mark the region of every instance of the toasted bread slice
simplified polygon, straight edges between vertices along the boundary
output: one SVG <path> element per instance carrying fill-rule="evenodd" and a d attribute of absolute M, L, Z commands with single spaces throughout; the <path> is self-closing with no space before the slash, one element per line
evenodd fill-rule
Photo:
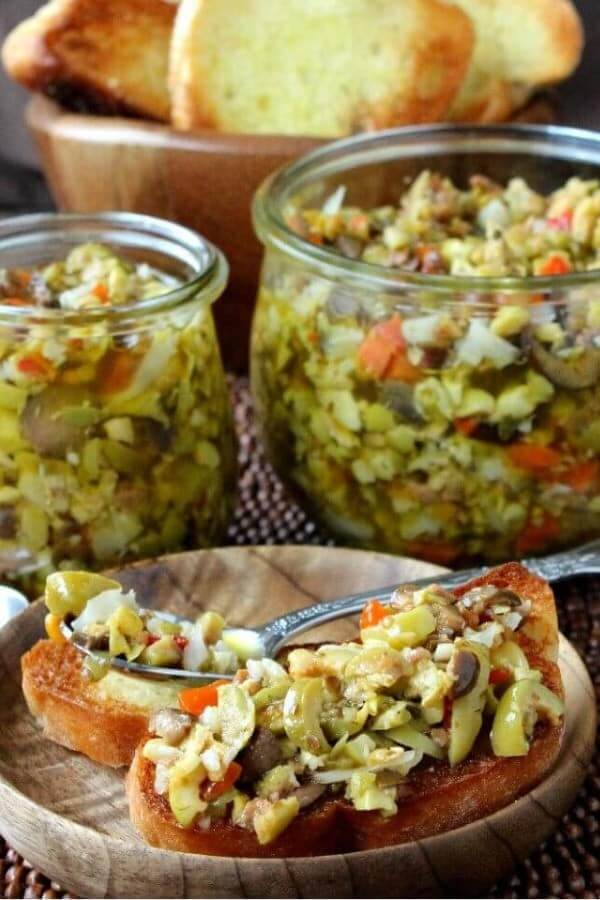
<path fill-rule="evenodd" d="M 173 124 L 179 129 L 209 128 L 231 132 L 298 134 L 327 137 L 343 136 L 361 130 L 443 119 L 461 84 L 471 58 L 473 31 L 469 18 L 458 9 L 438 0 L 379 0 L 375 9 L 371 0 L 288 0 L 284 4 L 265 0 L 181 0 L 173 35 L 170 76 Z"/>
<path fill-rule="evenodd" d="M 273 843 L 262 847 L 253 833 L 220 820 L 207 828 L 182 828 L 175 821 L 167 799 L 154 791 L 154 767 L 142 754 L 145 738 L 137 751 L 127 778 L 127 786 L 132 822 L 151 845 L 167 849 L 213 855 L 260 857 L 310 856 L 380 847 L 427 837 L 468 823 L 491 813 L 514 800 L 537 784 L 551 768 L 559 751 L 562 727 L 543 721 L 537 724 L 528 756 L 515 758 L 499 758 L 491 754 L 488 737 L 481 736 L 472 755 L 456 767 L 450 768 L 447 763 L 437 762 L 413 770 L 407 778 L 412 793 L 398 803 L 398 814 L 386 819 L 374 812 L 359 812 L 344 800 L 332 799 L 317 802 L 302 812 Z M 557 664 L 558 642 L 557 619 L 552 591 L 546 583 L 514 562 L 501 566 L 457 592 L 461 594 L 476 585 L 489 583 L 514 590 L 532 601 L 532 611 L 516 636 L 531 665 L 542 672 L 544 683 L 557 694 L 562 696 L 562 682 Z"/>
<path fill-rule="evenodd" d="M 157 682 L 111 671 L 101 681 L 93 682 L 83 675 L 81 654 L 69 643 L 57 644 L 49 640 L 39 640 L 22 659 L 22 687 L 30 711 L 41 722 L 46 737 L 72 750 L 78 751 L 101 764 L 114 767 L 130 765 L 137 745 L 147 730 L 149 716 L 157 709 L 177 705 L 177 696 L 182 682 Z"/>
<path fill-rule="evenodd" d="M 562 80 L 572 73 L 580 60 L 583 44 L 583 29 L 577 12 L 570 0 L 451 0 L 472 18 L 476 32 L 476 42 L 469 71 L 450 111 L 450 118 L 457 121 L 492 122 L 505 119 L 525 103 L 535 90 Z"/>
<path fill-rule="evenodd" d="M 84 111 L 130 115 L 165 121 L 169 121 L 170 105 L 167 83 L 169 47 L 176 6 L 167 0 L 51 0 L 36 15 L 20 24 L 8 37 L 3 47 L 3 60 L 8 73 L 27 88 L 52 95 L 67 105 Z"/>

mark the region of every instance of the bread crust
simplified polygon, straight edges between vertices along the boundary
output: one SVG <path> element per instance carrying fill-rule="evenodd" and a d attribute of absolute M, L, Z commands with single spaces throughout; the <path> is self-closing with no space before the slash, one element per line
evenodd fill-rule
<path fill-rule="evenodd" d="M 376 813 L 359 812 L 344 800 L 328 798 L 304 810 L 274 843 L 262 847 L 253 833 L 226 822 L 215 823 L 205 830 L 198 827 L 184 829 L 175 822 L 166 797 L 155 794 L 153 783 L 154 766 L 141 755 L 146 737 L 137 750 L 127 778 L 127 791 L 132 822 L 144 838 L 153 846 L 184 852 L 226 856 L 271 857 L 317 856 L 335 852 L 348 852 L 387 846 L 427 837 L 458 827 L 490 814 L 511 802 L 538 784 L 556 761 L 563 727 L 544 721 L 537 724 L 528 756 L 518 758 L 498 758 L 491 754 L 488 737 L 482 735 L 469 759 L 455 767 L 433 761 L 428 767 L 420 766 L 408 776 L 411 795 L 398 801 L 398 814 L 386 819 Z M 515 637 L 533 666 L 541 670 L 545 684 L 562 697 L 562 682 L 557 664 L 558 644 L 557 620 L 553 594 L 547 583 L 514 562 L 497 568 L 457 591 L 459 595 L 481 583 L 511 588 L 532 601 L 532 612 Z"/>
<path fill-rule="evenodd" d="M 476 31 L 476 43 L 471 65 L 460 91 L 450 110 L 449 120 L 482 123 L 488 123 L 506 120 L 527 103 L 536 90 L 557 83 L 572 74 L 580 60 L 584 42 L 583 26 L 572 0 L 451 0 L 473 19 Z M 514 39 L 515 29 L 527 30 L 534 45 L 517 43 Z"/>
<path fill-rule="evenodd" d="M 398 47 L 398 57 L 409 64 L 405 84 L 391 90 L 385 101 L 373 102 L 366 99 L 348 116 L 348 127 L 326 133 L 311 132 L 312 136 L 341 137 L 355 131 L 382 129 L 399 125 L 439 121 L 443 120 L 463 81 L 470 62 L 474 41 L 474 32 L 469 18 L 459 9 L 439 0 L 410 0 L 413 20 L 407 30 L 407 46 Z M 211 3 L 219 3 L 223 0 L 181 0 L 172 36 L 169 78 L 172 124 L 181 131 L 205 128 L 227 131 L 243 130 L 226 124 L 217 100 L 211 96 L 207 84 L 205 62 L 198 50 L 198 38 L 207 27 L 207 21 Z M 303 130 L 290 124 L 285 133 L 296 133 Z M 277 71 L 273 69 L 270 77 L 277 80 Z"/>
<path fill-rule="evenodd" d="M 69 643 L 57 644 L 49 640 L 40 640 L 22 658 L 22 688 L 30 711 L 40 722 L 46 737 L 70 749 L 83 753 L 91 759 L 104 765 L 114 767 L 129 765 L 134 755 L 136 747 L 147 731 L 148 712 L 130 705 L 115 701 L 108 701 L 97 694 L 92 683 L 82 675 L 80 653 Z"/>
<path fill-rule="evenodd" d="M 2 52 L 3 62 L 9 74 L 26 88 L 48 94 L 71 108 L 87 112 L 135 116 L 162 121 L 169 121 L 170 105 L 167 83 L 169 45 L 176 7 L 166 0 L 51 0 L 34 15 L 17 26 L 6 39 Z"/>

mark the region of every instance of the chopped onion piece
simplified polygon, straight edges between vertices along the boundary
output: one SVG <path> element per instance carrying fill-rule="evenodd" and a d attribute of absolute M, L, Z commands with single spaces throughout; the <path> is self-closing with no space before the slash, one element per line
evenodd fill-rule
<path fill-rule="evenodd" d="M 511 630 L 514 631 L 518 628 L 521 622 L 523 617 L 519 612 L 515 611 L 511 611 L 504 615 L 502 620 L 504 625 Z"/>
<path fill-rule="evenodd" d="M 489 361 L 497 368 L 503 368 L 515 362 L 519 354 L 518 348 L 508 341 L 495 335 L 490 329 L 486 321 L 479 319 L 473 319 L 470 323 L 468 332 L 456 345 L 458 361 L 473 366 L 478 366 L 485 360 Z"/>
<path fill-rule="evenodd" d="M 449 661 L 452 655 L 453 649 L 453 644 L 450 642 L 443 642 L 438 644 L 434 652 L 433 656 L 434 662 L 445 662 Z"/>
<path fill-rule="evenodd" d="M 490 622 L 483 627 L 477 630 L 470 628 L 466 628 L 464 634 L 465 639 L 474 643 L 480 644 L 489 648 L 499 645 L 503 639 L 503 627 L 497 622 Z"/>
<path fill-rule="evenodd" d="M 238 628 L 226 628 L 222 635 L 222 641 L 229 650 L 233 651 L 242 662 L 246 662 L 250 659 L 262 659 L 265 655 L 265 649 L 258 633 L 250 629 Z"/>
<path fill-rule="evenodd" d="M 327 215 L 333 215 L 338 213 L 341 209 L 345 200 L 346 188 L 344 185 L 340 185 L 333 194 L 328 197 L 323 204 L 321 211 Z"/>
<path fill-rule="evenodd" d="M 159 795 L 164 795 L 168 792 L 170 775 L 170 768 L 165 762 L 157 762 L 155 769 L 154 791 Z"/>
<path fill-rule="evenodd" d="M 204 641 L 200 627 L 194 627 L 191 631 L 188 641 L 183 653 L 183 668 L 189 671 L 199 671 L 207 660 L 209 655 L 209 652 Z"/>
<path fill-rule="evenodd" d="M 136 611 L 139 611 L 133 590 L 125 593 L 116 588 L 104 591 L 89 600 L 80 616 L 73 621 L 71 626 L 74 631 L 83 631 L 91 625 L 105 623 L 108 619 L 119 607 L 124 606 Z"/>

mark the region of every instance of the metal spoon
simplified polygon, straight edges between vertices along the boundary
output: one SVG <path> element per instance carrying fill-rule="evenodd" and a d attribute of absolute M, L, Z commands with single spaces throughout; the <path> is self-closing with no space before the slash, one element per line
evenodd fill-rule
<path fill-rule="evenodd" d="M 246 632 L 251 639 L 260 643 L 261 656 L 273 658 L 290 639 L 314 627 L 360 612 L 368 601 L 377 598 L 386 600 L 397 588 L 398 583 L 316 604 L 287 613 L 274 619 L 257 629 L 225 629 Z M 573 550 L 559 553 L 543 558 L 522 560 L 523 565 L 539 576 L 553 583 L 577 575 L 600 573 L 600 539 Z M 111 666 L 139 675 L 157 678 L 179 678 L 204 683 L 219 679 L 232 679 L 233 675 L 211 672 L 201 672 L 145 665 L 113 657 L 110 661 Z M 484 574 L 489 569 L 482 567 L 445 574 L 438 577 L 432 576 L 410 582 L 411 586 L 419 588 L 435 583 L 451 589 Z M 82 652 L 92 656 L 98 655 L 75 640 L 72 630 L 63 622 L 62 629 L 64 634 Z M 175 614 L 154 610 L 148 610 L 152 615 L 173 623 L 181 623 L 189 621 Z"/>

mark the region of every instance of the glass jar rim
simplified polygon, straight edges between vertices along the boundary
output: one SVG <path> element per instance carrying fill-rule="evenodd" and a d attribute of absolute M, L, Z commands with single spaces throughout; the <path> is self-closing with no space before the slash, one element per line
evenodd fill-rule
<path fill-rule="evenodd" d="M 600 283 L 600 268 L 555 276 L 508 276 L 496 277 L 469 275 L 425 274 L 352 259 L 304 239 L 288 226 L 282 215 L 283 205 L 298 191 L 323 177 L 351 170 L 359 165 L 414 157 L 416 148 L 440 156 L 442 149 L 455 154 L 475 150 L 479 153 L 511 153 L 536 152 L 542 157 L 553 157 L 574 163 L 578 161 L 597 166 L 600 179 L 600 134 L 588 130 L 554 125 L 466 125 L 441 124 L 403 127 L 355 136 L 321 146 L 278 169 L 263 182 L 255 193 L 252 209 L 255 232 L 264 245 L 273 247 L 318 270 L 332 280 L 392 293 L 417 288 L 433 293 L 520 293 L 561 290 Z"/>
<path fill-rule="evenodd" d="M 3 252 L 18 247 L 34 246 L 45 235 L 59 237 L 64 233 L 78 243 L 85 243 L 92 240 L 125 249 L 129 246 L 139 248 L 140 244 L 126 237 L 128 235 L 147 236 L 153 250 L 160 246 L 180 249 L 186 262 L 194 271 L 194 275 L 181 284 L 155 296 L 116 306 L 103 306 L 77 310 L 41 307 L 33 304 L 14 306 L 0 302 L 0 320 L 15 324 L 25 318 L 34 318 L 37 324 L 85 326 L 109 320 L 116 326 L 124 322 L 176 310 L 189 301 L 210 305 L 218 299 L 227 284 L 229 268 L 225 255 L 214 245 L 192 229 L 157 217 L 136 213 L 110 211 L 99 213 L 37 213 L 0 219 L 0 260 Z"/>

